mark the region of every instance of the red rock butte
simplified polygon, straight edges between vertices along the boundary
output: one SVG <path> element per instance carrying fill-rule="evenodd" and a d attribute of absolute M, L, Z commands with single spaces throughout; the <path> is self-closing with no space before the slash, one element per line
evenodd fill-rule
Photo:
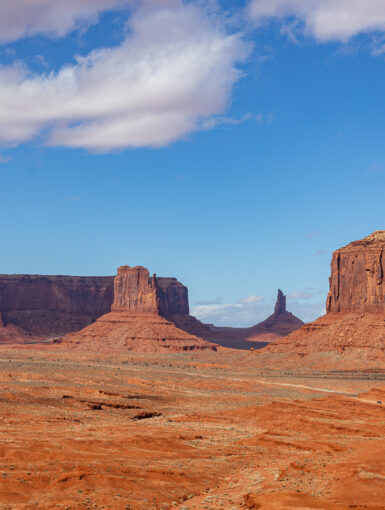
<path fill-rule="evenodd" d="M 327 300 L 327 312 L 370 312 L 374 313 L 385 311 L 385 230 L 380 230 L 361 240 L 353 242 L 346 246 L 335 251 L 332 258 L 331 266 L 330 289 Z"/>
<path fill-rule="evenodd" d="M 114 284 L 114 298 L 111 308 L 111 312 L 102 316 L 94 323 L 78 332 L 70 334 L 57 342 L 60 346 L 76 348 L 83 350 L 112 351 L 123 351 L 160 352 L 165 350 L 178 351 L 205 350 L 216 350 L 217 346 L 177 328 L 175 324 L 167 320 L 164 315 L 175 310 L 188 311 L 187 289 L 174 279 L 167 279 L 160 285 L 156 276 L 150 277 L 149 272 L 146 268 L 139 266 L 135 267 L 123 266 L 118 269 Z"/>
<path fill-rule="evenodd" d="M 331 264 L 330 289 L 327 299 L 327 314 L 284 338 L 276 341 L 260 351 L 261 361 L 281 365 L 295 365 L 300 362 L 303 367 L 309 365 L 315 368 L 329 368 L 334 367 L 348 369 L 352 368 L 385 367 L 385 287 L 384 278 L 385 260 L 384 256 L 385 244 L 385 230 L 375 232 L 362 240 L 356 241 L 334 252 Z"/>

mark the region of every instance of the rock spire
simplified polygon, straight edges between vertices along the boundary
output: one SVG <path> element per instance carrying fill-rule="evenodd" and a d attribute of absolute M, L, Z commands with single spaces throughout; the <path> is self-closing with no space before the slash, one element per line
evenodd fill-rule
<path fill-rule="evenodd" d="M 277 299 L 275 307 L 275 313 L 278 314 L 282 313 L 286 311 L 286 297 L 280 289 L 278 289 Z"/>

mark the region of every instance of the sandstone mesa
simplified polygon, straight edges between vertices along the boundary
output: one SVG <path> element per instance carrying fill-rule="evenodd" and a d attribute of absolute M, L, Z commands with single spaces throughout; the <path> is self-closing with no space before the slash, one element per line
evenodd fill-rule
<path fill-rule="evenodd" d="M 327 299 L 327 314 L 284 338 L 276 341 L 260 351 L 264 363 L 270 363 L 276 366 L 280 365 L 293 366 L 297 365 L 323 369 L 336 367 L 345 369 L 377 367 L 385 367 L 385 283 L 384 279 L 385 263 L 385 231 L 377 231 L 363 239 L 352 243 L 334 252 L 331 264 L 330 289 Z"/>

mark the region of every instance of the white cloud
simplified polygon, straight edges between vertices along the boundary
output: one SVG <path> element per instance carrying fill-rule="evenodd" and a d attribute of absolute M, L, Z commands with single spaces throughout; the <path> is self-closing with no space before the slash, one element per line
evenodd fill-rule
<path fill-rule="evenodd" d="M 223 298 L 219 296 L 214 300 L 201 300 L 196 302 L 195 304 L 198 305 L 215 305 L 222 304 L 223 302 Z"/>
<path fill-rule="evenodd" d="M 246 305 L 249 304 L 253 304 L 258 303 L 264 301 L 264 297 L 262 296 L 258 296 L 254 294 L 253 294 L 239 301 L 239 302 L 237 303 Z"/>
<path fill-rule="evenodd" d="M 154 0 L 151 6 L 137 10 L 130 19 L 130 33 L 120 47 L 97 50 L 85 57 L 78 57 L 76 65 L 63 67 L 58 73 L 32 74 L 20 64 L 10 67 L 0 67 L 0 144 L 12 146 L 28 141 L 43 133 L 47 144 L 83 148 L 92 151 L 106 151 L 129 147 L 164 146 L 200 128 L 203 121 L 224 111 L 229 103 L 232 87 L 241 75 L 235 64 L 247 57 L 248 48 L 242 41 L 240 35 L 228 35 L 218 24 L 217 18 L 209 15 L 198 5 L 185 5 L 180 1 L 173 1 L 171 7 L 154 7 Z"/>
<path fill-rule="evenodd" d="M 0 5 L 0 43 L 16 41 L 21 38 L 43 33 L 53 36 L 60 37 L 85 23 L 89 24 L 96 21 L 99 13 L 110 9 L 123 7 L 128 4 L 128 0 L 7 0 L 1 0 Z"/>
<path fill-rule="evenodd" d="M 270 18 L 281 18 L 296 17 L 304 23 L 306 32 L 312 35 L 320 41 L 347 41 L 358 34 L 378 31 L 385 32 L 385 0 L 251 0 L 250 7 L 250 16 L 259 23 Z"/>
<path fill-rule="evenodd" d="M 295 291 L 288 294 L 287 297 L 288 300 L 298 300 L 308 299 L 312 298 L 314 294 L 312 292 L 296 291 Z"/>
<path fill-rule="evenodd" d="M 246 48 L 238 35 L 228 35 L 198 7 L 179 3 L 172 8 L 155 8 L 138 10 L 131 20 L 131 33 L 120 47 L 97 50 L 86 57 L 78 58 L 76 65 L 63 67 L 59 72 L 32 76 L 21 66 L 0 68 L 0 144 L 14 145 L 27 141 L 47 130 L 48 144 L 84 148 L 95 151 L 105 151 L 127 147 L 162 146 L 174 141 L 199 128 L 201 120 L 219 114 L 227 107 L 232 87 L 241 75 L 235 64 L 246 56 Z"/>
<path fill-rule="evenodd" d="M 287 300 L 291 301 L 298 300 L 308 300 L 316 296 L 322 295 L 324 291 L 317 291 L 309 287 L 304 291 L 298 290 L 299 291 L 294 291 L 288 294 L 287 296 Z"/>
<path fill-rule="evenodd" d="M 270 113 L 268 114 L 259 113 L 257 114 L 252 114 L 248 112 L 239 118 L 230 117 L 224 116 L 215 116 L 203 122 L 201 127 L 204 129 L 212 129 L 219 126 L 232 125 L 239 125 L 244 123 L 248 121 L 253 121 L 259 125 L 266 124 L 271 124 L 274 119 L 274 115 Z"/>

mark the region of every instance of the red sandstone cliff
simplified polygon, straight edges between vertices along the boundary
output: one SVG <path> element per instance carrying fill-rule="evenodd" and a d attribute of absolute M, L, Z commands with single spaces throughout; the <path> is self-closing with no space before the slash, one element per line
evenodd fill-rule
<path fill-rule="evenodd" d="M 114 277 L 43 276 L 39 275 L 0 275 L 0 312 L 5 326 L 14 326 L 23 330 L 34 337 L 53 337 L 79 330 L 92 323 L 98 318 L 111 311 L 111 307 L 114 297 Z M 189 313 L 187 288 L 174 278 L 156 278 L 157 307 L 159 312 L 166 317 L 173 313 Z M 138 291 L 141 285 L 146 285 L 146 276 L 143 272 L 140 277 L 141 281 L 136 284 L 134 277 L 131 282 Z M 131 300 L 135 296 L 131 290 Z M 143 302 L 143 306 L 152 307 L 148 305 Z M 117 307 L 124 303 L 116 303 Z M 145 299 L 142 294 L 139 299 Z M 153 299 L 150 295 L 149 302 Z"/>
<path fill-rule="evenodd" d="M 334 252 L 331 264 L 330 289 L 327 299 L 327 314 L 286 337 L 273 342 L 258 353 L 260 362 L 288 366 L 311 366 L 315 368 L 331 368 L 336 367 L 345 369 L 375 367 L 385 367 L 385 330 L 384 269 L 385 231 L 378 231 L 362 240 L 354 242 Z"/>
<path fill-rule="evenodd" d="M 0 308 L 5 324 L 20 327 L 32 335 L 45 337 L 61 335 L 69 331 L 80 329 L 94 321 L 98 317 L 110 310 L 113 297 L 113 278 L 107 277 L 41 276 L 37 275 L 0 275 Z"/>
<path fill-rule="evenodd" d="M 385 311 L 385 231 L 378 231 L 361 240 L 356 241 L 334 252 L 331 264 L 330 290 L 327 299 L 327 312 L 370 312 L 374 313 Z"/>
<path fill-rule="evenodd" d="M 159 298 L 157 293 L 156 276 L 149 278 L 149 272 L 146 268 L 138 266 L 133 268 L 127 266 L 123 266 L 118 269 L 117 275 L 114 281 L 114 300 L 111 309 L 112 312 L 156 313 L 159 314 Z"/>

